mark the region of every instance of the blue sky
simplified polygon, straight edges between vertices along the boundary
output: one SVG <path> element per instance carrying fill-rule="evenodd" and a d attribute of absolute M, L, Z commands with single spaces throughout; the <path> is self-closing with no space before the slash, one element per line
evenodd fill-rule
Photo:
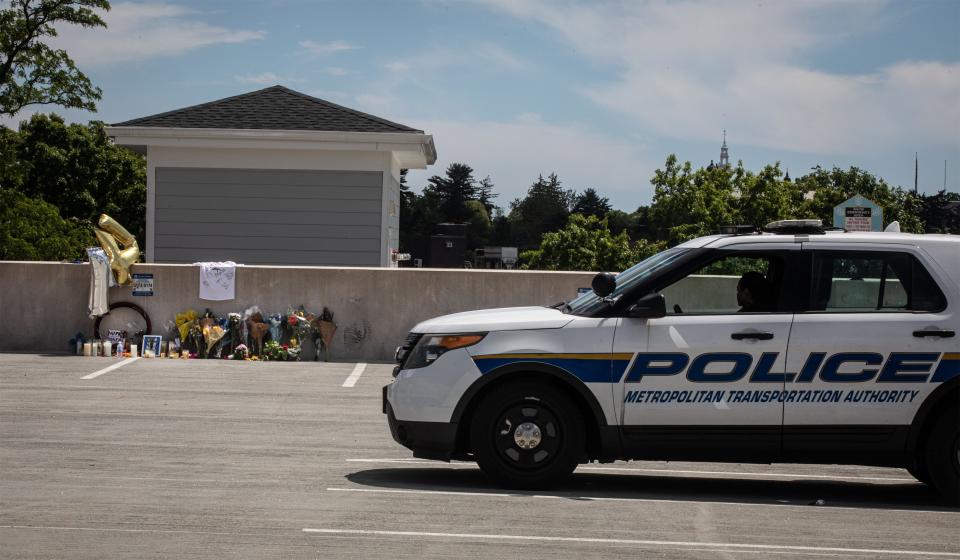
<path fill-rule="evenodd" d="M 727 129 L 731 156 L 753 170 L 777 160 L 796 177 L 815 165 L 865 168 L 895 184 L 912 187 L 914 151 L 920 154 L 920 190 L 931 192 L 940 189 L 946 159 L 948 190 L 960 188 L 960 1 L 760 1 L 582 2 L 527 0 L 317 1 L 273 0 L 269 1 L 113 3 L 106 30 L 62 29 L 58 41 L 105 93 L 97 114 L 58 110 L 70 120 L 116 122 L 279 84 L 422 129 L 434 135 L 440 159 L 432 169 L 410 173 L 415 188 L 453 161 L 464 161 L 495 182 L 502 206 L 523 193 L 538 174 L 556 172 L 568 188 L 595 187 L 617 207 L 628 211 L 651 200 L 650 176 L 671 152 L 700 166 L 718 158 L 722 130 Z"/>

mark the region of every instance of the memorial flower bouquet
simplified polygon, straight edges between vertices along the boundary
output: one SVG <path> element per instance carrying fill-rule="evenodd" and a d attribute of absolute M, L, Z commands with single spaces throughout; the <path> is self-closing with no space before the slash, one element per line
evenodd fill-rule
<path fill-rule="evenodd" d="M 249 350 L 246 345 L 241 343 L 235 347 L 231 356 L 230 357 L 235 360 L 245 360 L 249 358 Z"/>
<path fill-rule="evenodd" d="M 288 352 L 286 347 L 274 340 L 271 340 L 264 343 L 263 346 L 262 358 L 265 360 L 274 361 L 286 361 L 288 358 Z"/>

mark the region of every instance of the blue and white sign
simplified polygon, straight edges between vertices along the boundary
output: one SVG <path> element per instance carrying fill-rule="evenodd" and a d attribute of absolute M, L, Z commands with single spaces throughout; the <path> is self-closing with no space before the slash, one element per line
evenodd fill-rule
<path fill-rule="evenodd" d="M 133 287 L 132 296 L 154 296 L 154 276 L 151 272 L 150 274 L 132 274 Z"/>
<path fill-rule="evenodd" d="M 872 201 L 859 195 L 855 195 L 846 201 L 834 207 L 833 225 L 847 231 L 855 232 L 883 231 L 883 221 L 882 208 Z"/>

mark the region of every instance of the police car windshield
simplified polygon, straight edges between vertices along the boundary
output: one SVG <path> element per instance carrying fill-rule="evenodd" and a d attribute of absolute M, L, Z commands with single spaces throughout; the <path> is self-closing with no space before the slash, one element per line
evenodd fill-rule
<path fill-rule="evenodd" d="M 671 265 L 681 257 L 691 251 L 691 249 L 676 247 L 656 254 L 648 258 L 617 275 L 616 280 L 616 287 L 608 299 L 616 299 L 649 277 L 655 272 Z M 581 295 L 567 303 L 563 308 L 563 312 L 578 315 L 590 316 L 599 306 L 606 305 L 593 291 Z"/>

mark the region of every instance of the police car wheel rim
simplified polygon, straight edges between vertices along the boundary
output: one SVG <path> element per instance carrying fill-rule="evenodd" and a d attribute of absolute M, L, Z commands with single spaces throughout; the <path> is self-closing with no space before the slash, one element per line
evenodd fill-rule
<path fill-rule="evenodd" d="M 550 463 L 560 450 L 562 441 L 559 423 L 554 413 L 541 403 L 533 403 L 525 401 L 509 406 L 499 415 L 495 430 L 495 443 L 499 456 L 513 467 L 524 469 L 539 469 Z"/>

